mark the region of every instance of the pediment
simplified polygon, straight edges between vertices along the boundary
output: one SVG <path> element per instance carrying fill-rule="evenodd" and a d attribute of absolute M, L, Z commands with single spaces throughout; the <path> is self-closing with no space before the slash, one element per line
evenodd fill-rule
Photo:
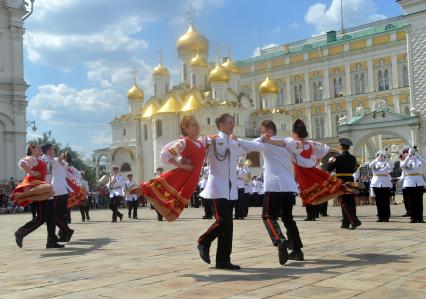
<path fill-rule="evenodd" d="M 373 124 L 387 122 L 393 122 L 408 121 L 413 118 L 412 117 L 392 112 L 372 112 L 358 119 L 354 119 L 349 122 L 350 125 L 356 125 Z"/>

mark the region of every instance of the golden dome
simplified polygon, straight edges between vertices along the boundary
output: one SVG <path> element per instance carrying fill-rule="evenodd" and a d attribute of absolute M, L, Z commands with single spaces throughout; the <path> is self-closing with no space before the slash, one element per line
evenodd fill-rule
<path fill-rule="evenodd" d="M 265 94 L 269 93 L 278 94 L 278 88 L 275 82 L 269 78 L 269 75 L 267 75 L 266 79 L 260 84 L 259 89 L 260 94 Z"/>
<path fill-rule="evenodd" d="M 218 63 L 217 63 L 216 67 L 212 70 L 210 71 L 209 76 L 209 82 L 228 82 L 229 80 L 229 76 L 226 70 Z"/>
<path fill-rule="evenodd" d="M 142 90 L 135 84 L 134 84 L 132 88 L 128 90 L 128 99 L 135 100 L 143 100 L 144 98 L 144 94 Z"/>
<path fill-rule="evenodd" d="M 193 28 L 195 27 L 191 23 L 187 31 L 187 32 L 178 39 L 176 44 L 179 54 L 188 53 L 195 53 L 198 49 L 202 53 L 207 54 L 209 47 L 209 43 L 207 39 Z"/>
<path fill-rule="evenodd" d="M 158 109 L 155 105 L 151 103 L 147 108 L 145 108 L 142 114 L 142 118 L 148 118 L 152 116 L 156 113 Z"/>
<path fill-rule="evenodd" d="M 198 98 L 193 95 L 191 95 L 188 99 L 183 105 L 181 112 L 185 112 L 189 111 L 196 110 L 202 107 L 202 105 Z"/>
<path fill-rule="evenodd" d="M 193 67 L 207 67 L 208 65 L 208 63 L 205 58 L 197 53 L 197 55 L 192 58 L 190 62 L 190 66 Z"/>
<path fill-rule="evenodd" d="M 169 70 L 161 63 L 160 64 L 156 66 L 153 70 L 153 75 L 169 76 L 170 74 Z"/>
<path fill-rule="evenodd" d="M 162 113 L 174 113 L 179 112 L 181 107 L 179 103 L 172 95 L 160 108 L 157 112 L 157 114 Z"/>
<path fill-rule="evenodd" d="M 239 74 L 240 72 L 239 68 L 232 62 L 230 58 L 228 58 L 226 62 L 221 65 L 226 69 L 229 73 L 232 73 Z"/>

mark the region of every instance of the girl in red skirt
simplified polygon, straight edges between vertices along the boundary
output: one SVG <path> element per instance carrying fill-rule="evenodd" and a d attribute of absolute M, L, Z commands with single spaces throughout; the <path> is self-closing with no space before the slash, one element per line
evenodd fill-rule
<path fill-rule="evenodd" d="M 196 187 L 197 186 L 205 157 L 206 151 L 203 143 L 197 139 L 199 135 L 199 125 L 197 120 L 192 116 L 184 116 L 180 124 L 180 127 L 183 138 L 176 140 L 165 145 L 161 152 L 161 158 L 164 163 L 168 163 L 176 166 L 176 168 L 162 174 L 145 183 L 141 184 L 141 188 L 133 189 L 130 193 L 142 193 L 152 204 L 159 213 L 168 221 L 173 221 L 177 219 L 189 202 Z"/>
<path fill-rule="evenodd" d="M 304 140 L 309 135 L 303 120 L 297 119 L 293 125 L 292 136 L 293 141 L 287 142 L 283 140 L 272 140 L 266 136 L 262 136 L 264 142 L 287 148 L 290 152 L 294 154 L 294 158 L 293 162 L 295 178 L 299 185 L 301 199 L 304 205 L 316 205 L 322 203 L 346 193 L 353 193 L 356 186 L 352 184 L 345 183 L 341 180 L 317 167 L 317 163 L 329 152 L 329 146 L 312 140 Z"/>

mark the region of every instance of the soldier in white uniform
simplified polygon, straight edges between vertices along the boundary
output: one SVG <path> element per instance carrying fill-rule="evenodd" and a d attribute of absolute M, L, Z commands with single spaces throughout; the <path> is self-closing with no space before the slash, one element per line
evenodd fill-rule
<path fill-rule="evenodd" d="M 370 185 L 373 189 L 376 199 L 376 205 L 378 213 L 378 218 L 377 222 L 389 222 L 390 214 L 390 191 L 392 187 L 392 183 L 390 174 L 393 169 L 393 165 L 389 161 L 386 153 L 382 151 L 376 152 L 376 159 L 369 163 L 369 167 L 373 170 L 373 177 Z"/>
<path fill-rule="evenodd" d="M 402 158 L 404 159 L 400 166 L 404 174 L 403 188 L 405 188 L 409 199 L 410 205 L 410 209 L 411 223 L 424 223 L 423 214 L 423 195 L 425 182 L 422 173 L 423 173 L 422 169 L 424 160 L 416 151 L 415 149 L 409 149 L 408 154 L 407 152 L 403 153 Z"/>
<path fill-rule="evenodd" d="M 248 177 L 249 180 L 249 171 L 245 165 L 244 165 L 242 157 L 238 160 L 237 170 L 236 168 L 237 173 L 237 177 L 238 199 L 235 208 L 235 214 L 234 219 L 239 219 L 243 220 L 246 216 L 246 205 L 247 203 L 245 191 L 245 184 Z M 247 209 L 248 211 L 248 206 Z"/>
<path fill-rule="evenodd" d="M 123 214 L 118 211 L 119 206 L 123 198 L 124 194 L 123 189 L 125 184 L 125 180 L 123 176 L 119 175 L 119 170 L 118 166 L 112 166 L 112 173 L 106 186 L 110 190 L 109 197 L 110 198 L 109 207 L 112 211 L 112 222 L 117 222 L 117 218 L 118 216 L 122 222 Z"/>
<path fill-rule="evenodd" d="M 204 215 L 201 219 L 212 219 L 213 216 L 211 204 L 211 200 L 209 199 L 204 198 L 201 196 L 201 192 L 205 189 L 207 183 L 208 175 L 209 169 L 208 171 L 208 166 L 205 164 L 203 167 L 200 178 L 199 185 L 200 192 L 199 196 L 201 200 L 204 207 Z"/>
<path fill-rule="evenodd" d="M 292 170 L 292 162 L 293 154 L 285 148 L 262 142 L 260 138 L 253 141 L 247 141 L 239 140 L 241 146 L 256 151 L 262 152 L 264 163 L 264 190 L 266 194 L 263 203 L 262 218 L 273 245 L 278 247 L 279 262 L 283 265 L 289 258 L 295 260 L 303 260 L 304 258 L 301 248 L 303 247 L 298 228 L 293 218 L 292 212 L 295 202 L 295 198 L 298 192 L 298 188 Z M 269 120 L 264 120 L 260 126 L 260 134 L 267 135 L 273 139 L 276 139 L 276 127 L 273 121 Z M 288 241 L 286 240 L 277 220 L 280 215 L 287 231 Z M 292 248 L 293 250 L 289 257 L 287 248 Z"/>
<path fill-rule="evenodd" d="M 138 203 L 138 195 L 136 194 L 128 194 L 130 190 L 137 187 L 136 183 L 133 179 L 133 174 L 129 173 L 128 175 L 127 173 L 127 180 L 124 187 L 125 193 L 125 198 L 128 208 L 128 218 L 138 219 L 137 213 Z"/>
<path fill-rule="evenodd" d="M 234 201 L 238 199 L 237 186 L 236 168 L 238 156 L 249 152 L 239 145 L 238 141 L 230 139 L 235 125 L 235 120 L 230 114 L 226 113 L 216 119 L 216 125 L 219 130 L 218 135 L 210 137 L 207 141 L 208 146 L 207 159 L 209 167 L 209 174 L 206 187 L 199 196 L 212 200 L 213 211 L 216 221 L 198 240 L 198 247 L 201 257 L 206 263 L 210 263 L 209 251 L 212 242 L 218 237 L 218 241 L 216 259 L 216 268 L 238 270 L 240 267 L 231 263 L 232 241 L 233 230 L 232 207 Z"/>

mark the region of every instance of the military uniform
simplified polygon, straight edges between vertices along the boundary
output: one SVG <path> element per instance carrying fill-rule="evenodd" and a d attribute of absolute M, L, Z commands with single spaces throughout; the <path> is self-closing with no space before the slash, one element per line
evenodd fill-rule
<path fill-rule="evenodd" d="M 354 182 L 353 172 L 354 174 L 359 166 L 357 162 L 356 157 L 352 155 L 345 149 L 342 153 L 336 156 L 335 157 L 334 161 L 329 162 L 326 167 L 327 171 L 331 172 L 335 171 L 337 177 L 345 182 Z M 355 199 L 353 194 L 346 194 L 339 197 L 339 200 L 341 205 L 343 220 L 341 228 L 349 228 L 349 225 L 351 225 L 353 229 L 362 224 L 356 215 L 356 208 Z M 343 145 L 350 146 L 353 144 L 349 139 L 344 138 L 340 138 L 339 143 Z"/>

